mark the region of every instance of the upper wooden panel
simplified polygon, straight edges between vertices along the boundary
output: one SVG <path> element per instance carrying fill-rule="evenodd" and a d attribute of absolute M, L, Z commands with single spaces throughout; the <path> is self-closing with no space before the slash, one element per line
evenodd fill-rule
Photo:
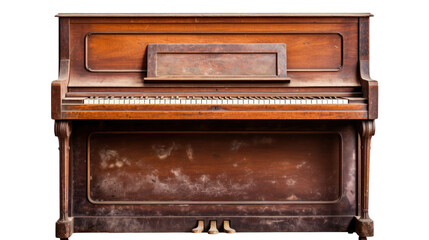
<path fill-rule="evenodd" d="M 218 44 L 261 43 L 278 43 L 287 45 L 287 55 L 288 75 L 291 79 L 291 83 L 284 83 L 270 87 L 323 87 L 328 86 L 349 87 L 360 86 L 357 73 L 358 65 L 358 17 L 322 16 L 303 17 L 267 16 L 262 17 L 248 16 L 225 16 L 215 17 L 180 17 L 166 16 L 154 18 L 150 17 L 74 17 L 69 21 L 70 75 L 69 87 L 166 87 L 144 81 L 147 69 L 147 45 L 157 43 L 191 44 L 214 43 Z M 203 85 L 191 87 L 220 87 L 221 85 Z M 239 84 L 228 87 L 247 87 Z M 189 87 L 183 85 L 179 87 Z"/>

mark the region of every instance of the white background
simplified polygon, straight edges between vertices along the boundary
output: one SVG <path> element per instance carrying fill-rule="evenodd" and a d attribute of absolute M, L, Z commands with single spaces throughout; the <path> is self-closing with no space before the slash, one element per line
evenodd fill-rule
<path fill-rule="evenodd" d="M 429 213 L 429 180 L 428 133 L 427 116 L 429 100 L 427 95 L 429 55 L 428 7 L 423 6 L 424 1 L 327 1 L 272 1 L 268 0 L 248 1 L 217 0 L 213 1 L 165 1 L 161 0 L 141 1 L 88 1 L 76 0 L 72 1 L 1 1 L 0 51 L 1 127 L 0 170 L 0 239 L 54 239 L 54 224 L 59 215 L 58 184 L 58 143 L 53 131 L 54 122 L 50 118 L 50 82 L 57 78 L 58 60 L 58 20 L 53 16 L 59 12 L 371 12 L 376 16 L 371 19 L 371 77 L 379 81 L 379 118 L 376 122 L 377 129 L 372 143 L 370 197 L 370 215 L 375 222 L 375 239 L 429 239 L 427 217 Z M 357 239 L 356 234 L 338 233 L 240 233 L 232 235 L 221 234 L 214 236 L 206 234 L 171 233 L 157 234 L 86 234 L 73 234 L 72 239 L 257 239 L 263 238 L 286 239 Z"/>

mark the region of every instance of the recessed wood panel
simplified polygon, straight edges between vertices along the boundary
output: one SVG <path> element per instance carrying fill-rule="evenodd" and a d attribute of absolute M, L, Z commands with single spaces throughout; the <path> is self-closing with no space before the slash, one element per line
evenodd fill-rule
<path fill-rule="evenodd" d="M 256 32 L 242 33 L 235 32 L 223 33 L 172 33 L 90 33 L 86 38 L 86 57 L 85 62 L 87 70 L 94 72 L 147 72 L 147 57 L 146 53 L 148 44 L 155 43 L 283 43 L 287 45 L 287 57 L 288 71 L 337 71 L 341 69 L 343 62 L 342 56 L 343 40 L 341 35 L 337 33 L 296 33 L 290 32 L 260 33 Z"/>
<path fill-rule="evenodd" d="M 229 77 L 239 76 L 241 77 L 249 75 L 265 77 L 275 77 L 277 73 L 276 68 L 271 67 L 276 65 L 277 54 L 267 53 L 254 54 L 248 53 L 221 53 L 217 54 L 209 53 L 202 54 L 188 53 L 179 54 L 169 53 L 159 53 L 155 76 L 183 77 L 197 76 L 202 77 L 206 76 L 215 77 L 220 77 L 225 76 Z M 242 61 L 243 65 L 237 65 Z"/>
<path fill-rule="evenodd" d="M 93 203 L 106 204 L 116 203 L 137 204 L 202 204 L 210 202 L 219 203 L 253 203 L 257 204 L 278 203 L 312 203 L 335 202 L 341 195 L 341 139 L 337 133 L 298 133 L 282 132 L 278 133 L 260 132 L 130 132 L 117 133 L 102 132 L 92 134 L 89 139 L 88 168 L 89 179 L 88 196 Z"/>

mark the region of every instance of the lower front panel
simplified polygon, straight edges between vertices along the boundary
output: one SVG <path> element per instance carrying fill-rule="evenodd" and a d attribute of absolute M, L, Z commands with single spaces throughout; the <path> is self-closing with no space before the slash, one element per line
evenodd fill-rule
<path fill-rule="evenodd" d="M 283 121 L 75 121 L 73 125 L 73 132 L 71 141 L 72 177 L 72 211 L 75 231 L 103 231 L 122 232 L 159 231 L 190 231 L 196 224 L 196 220 L 217 220 L 218 224 L 228 219 L 237 231 L 346 231 L 357 211 L 357 133 L 352 121 L 309 121 L 305 122 Z"/>

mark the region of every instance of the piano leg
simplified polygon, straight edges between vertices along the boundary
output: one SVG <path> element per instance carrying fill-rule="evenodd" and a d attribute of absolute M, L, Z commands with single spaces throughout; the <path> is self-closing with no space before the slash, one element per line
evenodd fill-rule
<path fill-rule="evenodd" d="M 360 216 L 355 218 L 355 231 L 359 236 L 360 240 L 366 239 L 366 237 L 373 236 L 374 228 L 372 218 L 371 220 L 368 213 L 369 193 L 369 173 L 370 155 L 370 151 L 371 139 L 375 132 L 375 126 L 374 121 L 362 121 L 359 130 L 361 138 L 361 200 L 361 207 Z"/>
<path fill-rule="evenodd" d="M 67 121 L 55 121 L 55 134 L 59 140 L 60 162 L 60 217 L 56 224 L 56 237 L 62 239 L 68 239 L 73 232 L 73 218 L 69 216 L 69 153 L 70 147 L 69 143 L 71 132 L 71 122 Z"/>

